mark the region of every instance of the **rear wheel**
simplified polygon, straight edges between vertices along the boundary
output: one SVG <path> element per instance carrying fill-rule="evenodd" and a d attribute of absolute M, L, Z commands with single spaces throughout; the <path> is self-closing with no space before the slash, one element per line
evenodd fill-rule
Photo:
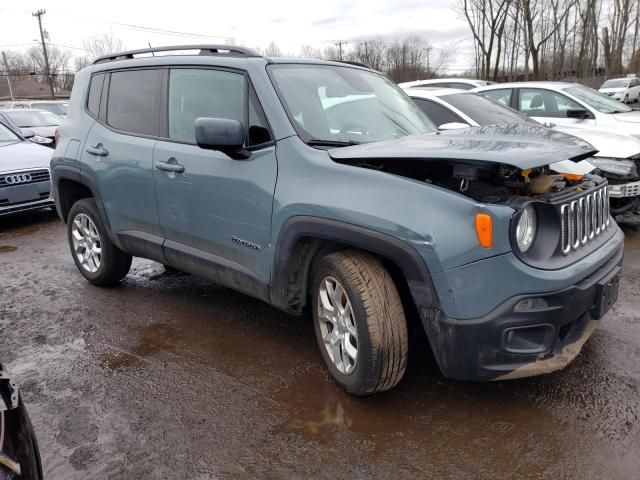
<path fill-rule="evenodd" d="M 397 385 L 405 373 L 408 351 L 408 337 L 405 316 L 400 297 L 391 276 L 379 261 L 369 254 L 355 251 L 344 251 L 329 254 L 320 259 L 314 267 L 312 283 L 314 326 L 317 339 L 325 363 L 337 383 L 348 392 L 355 395 L 366 395 L 387 390 Z"/>
<path fill-rule="evenodd" d="M 92 284 L 105 286 L 116 284 L 128 273 L 132 261 L 132 257 L 118 249 L 110 240 L 100 217 L 95 200 L 90 198 L 80 200 L 73 205 L 69 213 L 67 224 L 68 238 L 72 256 L 80 273 Z"/>

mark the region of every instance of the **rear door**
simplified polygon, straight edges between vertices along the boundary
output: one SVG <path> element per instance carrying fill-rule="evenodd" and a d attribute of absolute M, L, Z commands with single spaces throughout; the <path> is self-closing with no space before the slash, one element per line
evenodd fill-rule
<path fill-rule="evenodd" d="M 95 111 L 96 96 L 99 100 L 97 119 L 87 136 L 82 153 L 83 166 L 97 185 L 111 228 L 115 233 L 132 241 L 143 238 L 156 244 L 161 252 L 162 234 L 155 202 L 153 171 L 153 150 L 156 144 L 160 120 L 161 71 L 157 69 L 136 69 L 108 72 L 101 81 L 104 85 L 100 94 L 89 92 L 88 105 L 93 102 Z M 86 111 L 95 118 L 96 112 Z"/>
<path fill-rule="evenodd" d="M 269 245 L 272 207 L 277 172 L 276 151 L 267 123 L 247 76 L 241 71 L 191 67 L 169 69 L 166 80 L 167 102 L 164 138 L 159 139 L 154 155 L 154 173 L 159 214 L 165 237 L 165 254 L 170 263 L 176 263 L 191 271 L 208 265 L 208 270 L 202 272 L 211 277 L 216 269 L 223 264 L 225 273 L 241 271 L 265 284 L 269 279 L 271 262 Z M 202 149 L 195 144 L 195 120 L 200 117 L 221 118 L 239 120 L 246 128 L 246 147 L 253 152 L 248 160 L 235 160 L 221 152 Z M 166 171 L 166 164 L 177 166 L 178 171 Z"/>

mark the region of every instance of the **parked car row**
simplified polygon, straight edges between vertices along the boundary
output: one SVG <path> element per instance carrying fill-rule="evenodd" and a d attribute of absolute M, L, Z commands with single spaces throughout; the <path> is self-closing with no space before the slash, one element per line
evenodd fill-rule
<path fill-rule="evenodd" d="M 68 109 L 68 101 L 64 100 L 13 100 L 11 101 L 4 101 L 0 102 L 0 109 L 32 109 L 48 111 L 64 118 L 66 116 Z"/>

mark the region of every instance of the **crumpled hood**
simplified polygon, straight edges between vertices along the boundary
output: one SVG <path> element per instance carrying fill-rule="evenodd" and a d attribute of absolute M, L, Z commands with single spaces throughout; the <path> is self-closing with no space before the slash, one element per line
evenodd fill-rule
<path fill-rule="evenodd" d="M 390 159 L 453 160 L 468 162 L 486 162 L 510 165 L 521 169 L 534 168 L 565 160 L 579 161 L 598 153 L 592 145 L 574 136 L 533 124 L 496 125 L 403 137 L 399 139 L 332 149 L 328 151 L 330 157 L 342 163 L 367 159 Z"/>
<path fill-rule="evenodd" d="M 0 141 L 0 172 L 5 172 L 36 168 L 49 168 L 51 158 L 53 153 L 53 149 L 26 141 L 8 144 Z"/>

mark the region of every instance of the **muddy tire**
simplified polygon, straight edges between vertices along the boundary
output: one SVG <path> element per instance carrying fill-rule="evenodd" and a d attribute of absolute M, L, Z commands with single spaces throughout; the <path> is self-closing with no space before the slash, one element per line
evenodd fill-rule
<path fill-rule="evenodd" d="M 67 227 L 68 239 L 72 256 L 80 273 L 92 284 L 103 286 L 114 285 L 127 275 L 131 265 L 132 257 L 118 249 L 110 240 L 98 211 L 94 198 L 87 198 L 77 201 L 72 207 L 68 216 Z"/>
<path fill-rule="evenodd" d="M 372 394 L 390 389 L 399 383 L 405 373 L 408 353 L 408 339 L 406 319 L 400 297 L 392 278 L 382 264 L 371 255 L 356 251 L 343 251 L 328 254 L 315 263 L 312 274 L 311 292 L 313 304 L 313 318 L 316 337 L 324 360 L 335 381 L 350 394 L 362 396 Z"/>

